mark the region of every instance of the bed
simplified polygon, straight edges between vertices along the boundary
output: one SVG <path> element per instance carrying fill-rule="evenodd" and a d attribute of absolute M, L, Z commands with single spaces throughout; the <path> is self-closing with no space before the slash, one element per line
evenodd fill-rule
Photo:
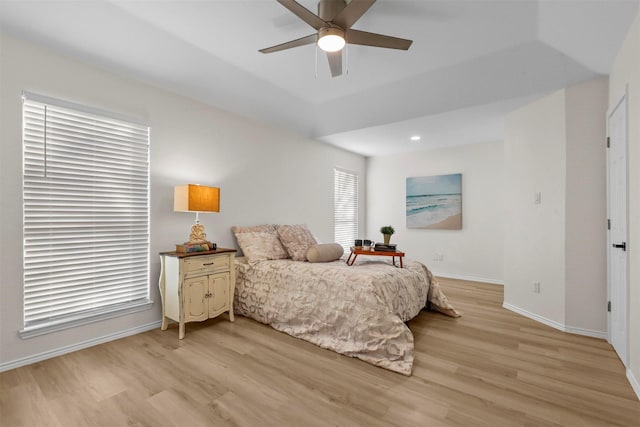
<path fill-rule="evenodd" d="M 406 323 L 427 307 L 455 317 L 459 315 L 450 304 L 427 268 L 419 262 L 407 261 L 404 268 L 398 268 L 385 260 L 360 258 L 353 266 L 347 266 L 343 256 L 332 261 L 310 262 L 296 259 L 285 250 L 287 257 L 280 255 L 275 259 L 258 255 L 246 245 L 245 235 L 238 239 L 246 256 L 236 259 L 236 286 L 234 300 L 234 313 L 251 318 L 293 336 L 332 350 L 405 375 L 410 375 L 412 370 L 414 339 Z M 278 244 L 273 238 L 262 235 L 253 248 Z"/>

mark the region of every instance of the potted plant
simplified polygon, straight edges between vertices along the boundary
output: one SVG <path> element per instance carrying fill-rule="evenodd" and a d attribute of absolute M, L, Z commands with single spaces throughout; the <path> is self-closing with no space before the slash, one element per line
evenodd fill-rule
<path fill-rule="evenodd" d="M 389 244 L 391 235 L 392 235 L 396 232 L 392 226 L 388 225 L 389 226 L 385 226 L 381 227 L 380 232 L 383 234 L 384 238 L 384 244 L 387 245 Z"/>

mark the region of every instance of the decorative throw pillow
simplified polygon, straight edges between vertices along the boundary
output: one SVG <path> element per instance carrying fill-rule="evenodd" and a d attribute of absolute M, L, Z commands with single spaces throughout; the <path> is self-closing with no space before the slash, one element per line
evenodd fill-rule
<path fill-rule="evenodd" d="M 243 253 L 250 261 L 281 259 L 289 258 L 279 239 L 277 234 L 273 233 L 257 232 L 245 232 L 236 234 L 236 238 Z"/>
<path fill-rule="evenodd" d="M 272 233 L 276 234 L 276 229 L 275 225 L 269 224 L 262 224 L 257 226 L 243 227 L 235 226 L 231 227 L 232 232 L 236 235 L 240 233 L 255 232 L 259 232 Z"/>
<path fill-rule="evenodd" d="M 263 224 L 258 226 L 244 227 L 234 226 L 231 228 L 245 257 L 252 261 L 274 259 L 283 259 L 288 258 L 288 254 L 280 242 L 275 226 L 270 224 Z"/>
<path fill-rule="evenodd" d="M 318 244 L 310 247 L 307 252 L 306 255 L 307 260 L 312 263 L 329 262 L 337 260 L 343 255 L 344 251 L 343 247 L 337 243 L 330 243 L 328 244 Z"/>
<path fill-rule="evenodd" d="M 303 223 L 298 225 L 283 225 L 277 226 L 277 232 L 284 247 L 291 258 L 296 261 L 305 261 L 307 252 L 310 247 L 317 244 L 317 242 L 308 228 Z"/>

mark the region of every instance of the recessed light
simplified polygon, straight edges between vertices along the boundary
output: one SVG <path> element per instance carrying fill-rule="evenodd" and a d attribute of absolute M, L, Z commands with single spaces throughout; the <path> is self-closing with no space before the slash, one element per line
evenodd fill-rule
<path fill-rule="evenodd" d="M 421 137 L 417 135 L 413 136 L 412 137 L 411 135 L 410 140 L 416 142 L 421 140 Z"/>

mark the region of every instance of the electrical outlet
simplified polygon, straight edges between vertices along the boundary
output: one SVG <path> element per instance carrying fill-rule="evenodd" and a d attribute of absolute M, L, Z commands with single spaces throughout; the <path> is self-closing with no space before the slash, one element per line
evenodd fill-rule
<path fill-rule="evenodd" d="M 534 204 L 541 204 L 541 192 L 535 192 L 534 195 Z"/>
<path fill-rule="evenodd" d="M 443 255 L 441 252 L 439 255 L 439 261 L 443 261 Z"/>
<path fill-rule="evenodd" d="M 533 292 L 536 293 L 540 293 L 540 282 L 533 282 Z"/>
<path fill-rule="evenodd" d="M 438 261 L 439 259 L 439 255 L 438 253 L 434 253 L 433 260 L 434 261 Z"/>

